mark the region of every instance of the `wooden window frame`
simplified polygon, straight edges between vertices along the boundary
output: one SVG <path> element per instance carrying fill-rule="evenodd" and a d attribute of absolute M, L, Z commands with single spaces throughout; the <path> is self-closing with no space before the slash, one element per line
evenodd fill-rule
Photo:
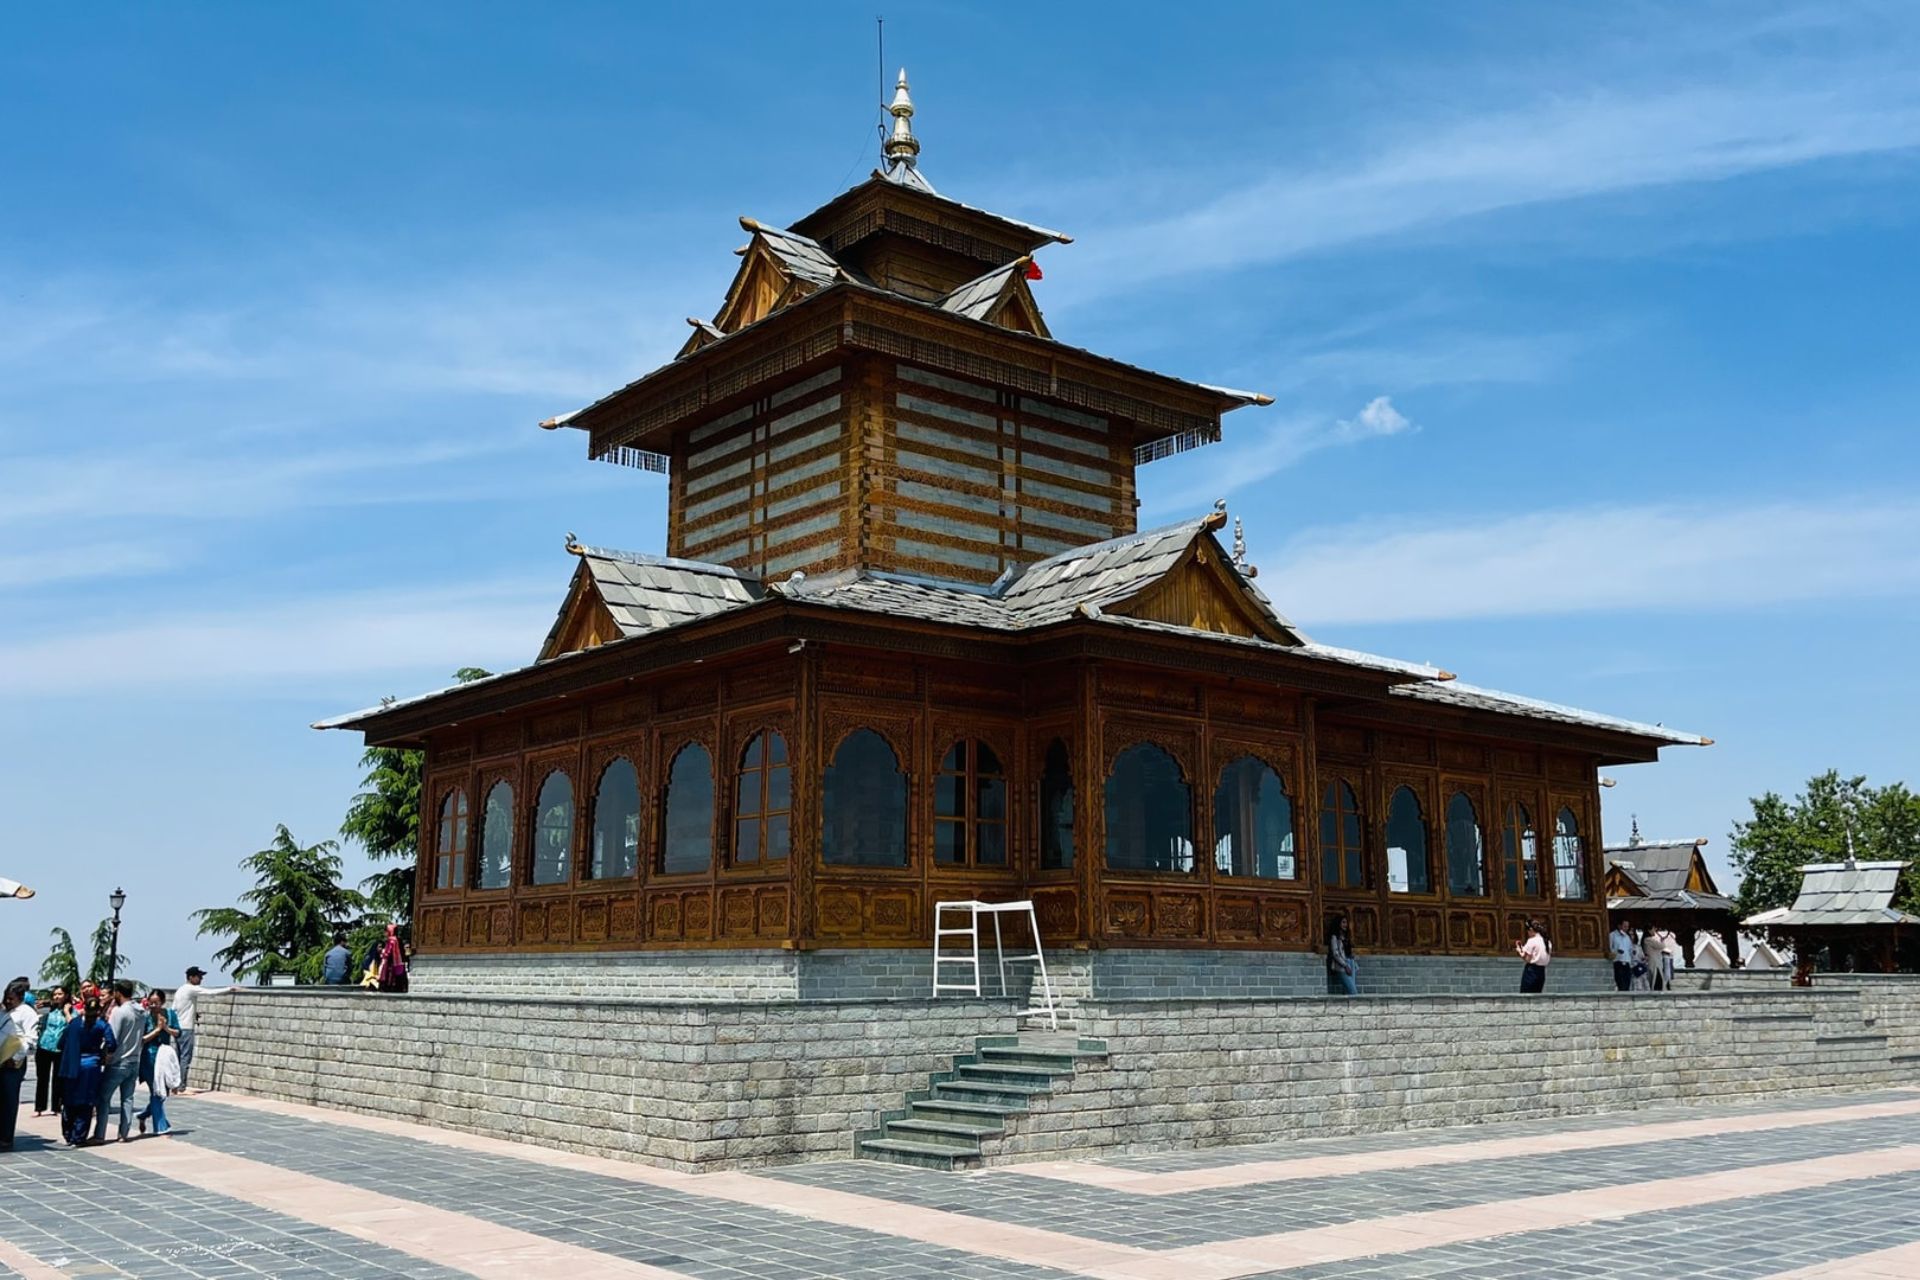
<path fill-rule="evenodd" d="M 731 800 L 729 854 L 729 866 L 755 868 L 787 863 L 791 859 L 793 840 L 793 758 L 784 734 L 774 727 L 763 727 L 752 732 L 737 759 Z M 787 827 L 787 850 L 777 855 L 768 854 L 767 823 L 770 818 L 785 818 Z M 770 779 L 777 768 L 787 774 L 787 804 L 782 809 L 769 806 Z M 743 856 L 739 838 L 742 818 L 758 822 L 756 846 L 752 858 Z M 753 776 L 756 807 L 750 814 L 741 810 L 742 787 L 749 775 Z M 758 765 L 747 765 L 745 756 L 757 744 L 763 744 Z M 770 759 L 772 742 L 780 743 L 781 759 L 777 764 Z"/>

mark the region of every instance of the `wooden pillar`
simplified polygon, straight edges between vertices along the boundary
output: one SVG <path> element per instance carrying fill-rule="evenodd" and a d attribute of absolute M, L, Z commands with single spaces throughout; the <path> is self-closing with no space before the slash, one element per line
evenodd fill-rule
<path fill-rule="evenodd" d="M 1104 755 L 1097 704 L 1096 668 L 1084 661 L 1078 668 L 1080 695 L 1079 767 L 1076 800 L 1079 810 L 1076 816 L 1076 875 L 1084 919 L 1084 935 L 1090 947 L 1103 945 L 1104 933 L 1099 887 L 1104 864 Z"/>
<path fill-rule="evenodd" d="M 1739 943 L 1739 931 L 1737 922 L 1722 924 L 1720 932 L 1731 969 L 1738 969 L 1744 967 L 1740 956 Z"/>
<path fill-rule="evenodd" d="M 815 870 L 821 856 L 822 786 L 827 762 L 822 756 L 822 740 L 817 693 L 819 644 L 808 644 L 796 663 L 795 742 L 790 752 L 792 796 L 791 800 L 789 874 L 790 912 L 787 944 L 802 951 L 812 946 L 815 935 Z"/>

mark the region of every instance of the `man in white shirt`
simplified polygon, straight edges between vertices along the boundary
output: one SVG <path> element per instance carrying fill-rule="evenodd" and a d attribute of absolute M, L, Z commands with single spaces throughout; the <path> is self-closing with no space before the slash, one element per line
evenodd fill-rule
<path fill-rule="evenodd" d="M 1618 923 L 1609 936 L 1609 945 L 1617 991 L 1625 992 L 1631 990 L 1633 977 L 1632 972 L 1636 948 L 1635 942 L 1625 923 Z"/>
<path fill-rule="evenodd" d="M 0 1047 L 6 1054 L 0 1061 L 0 1151 L 12 1151 L 21 1091 L 38 1024 L 36 1010 L 24 1001 L 29 987 L 29 979 L 23 976 L 8 983 L 0 1000 Z"/>
<path fill-rule="evenodd" d="M 204 970 L 197 966 L 187 968 L 185 975 L 186 981 L 173 995 L 173 1006 L 180 1028 L 177 1050 L 179 1060 L 180 1084 L 173 1092 L 183 1095 L 192 1091 L 187 1088 L 188 1075 L 194 1051 L 197 1000 L 204 995 L 234 992 L 238 987 L 208 988 L 202 985 Z"/>

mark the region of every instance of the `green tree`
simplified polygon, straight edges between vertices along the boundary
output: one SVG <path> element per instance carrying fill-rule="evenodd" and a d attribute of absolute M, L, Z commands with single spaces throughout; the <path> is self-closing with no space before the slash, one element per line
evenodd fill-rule
<path fill-rule="evenodd" d="M 1734 824 L 1730 859 L 1741 880 L 1735 903 L 1742 916 L 1792 903 L 1801 884 L 1800 867 L 1810 863 L 1844 861 L 1850 854 L 1861 861 L 1912 860 L 1920 853 L 1920 797 L 1898 782 L 1880 788 L 1869 786 L 1864 776 L 1845 778 L 1832 769 L 1809 780 L 1804 791 L 1790 802 L 1772 791 L 1751 800 L 1752 818 Z M 1920 915 L 1920 877 L 1908 875 L 1898 907 Z"/>
<path fill-rule="evenodd" d="M 420 827 L 423 754 L 420 750 L 391 747 L 368 748 L 359 763 L 367 771 L 362 781 L 363 790 L 354 797 L 341 828 L 341 835 L 358 843 L 373 861 L 401 860 L 402 865 L 378 872 L 364 879 L 361 886 L 374 912 L 405 926 L 411 926 Z M 456 681 L 464 684 L 491 675 L 487 670 L 468 666 L 453 673 Z"/>
<path fill-rule="evenodd" d="M 224 937 L 232 940 L 214 955 L 235 977 L 251 977 L 263 983 L 274 973 L 292 973 L 298 982 L 317 982 L 323 957 L 335 931 L 358 931 L 367 927 L 367 900 L 360 892 L 339 884 L 342 865 L 336 841 L 301 847 L 284 825 L 279 825 L 272 844 L 242 860 L 239 866 L 255 875 L 255 887 L 241 894 L 241 906 L 203 909 L 192 914 L 199 922 L 198 936 Z"/>
<path fill-rule="evenodd" d="M 39 971 L 39 981 L 48 986 L 60 986 L 70 993 L 77 992 L 81 979 L 76 949 L 71 934 L 63 928 L 55 927 L 50 932 L 53 944 Z"/>
<path fill-rule="evenodd" d="M 113 923 L 110 917 L 100 920 L 91 934 L 90 943 L 91 955 L 87 977 L 97 983 L 104 983 L 107 979 L 110 967 L 115 978 L 130 978 L 131 959 L 123 949 L 115 955 Z"/>

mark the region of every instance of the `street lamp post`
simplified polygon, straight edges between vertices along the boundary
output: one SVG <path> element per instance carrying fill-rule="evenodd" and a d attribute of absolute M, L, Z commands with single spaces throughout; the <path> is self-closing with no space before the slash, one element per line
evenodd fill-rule
<path fill-rule="evenodd" d="M 123 889 L 117 887 L 108 900 L 113 911 L 110 942 L 109 971 L 107 977 L 107 985 L 111 989 L 116 975 L 118 957 L 117 953 L 121 911 L 125 904 L 127 895 Z"/>

